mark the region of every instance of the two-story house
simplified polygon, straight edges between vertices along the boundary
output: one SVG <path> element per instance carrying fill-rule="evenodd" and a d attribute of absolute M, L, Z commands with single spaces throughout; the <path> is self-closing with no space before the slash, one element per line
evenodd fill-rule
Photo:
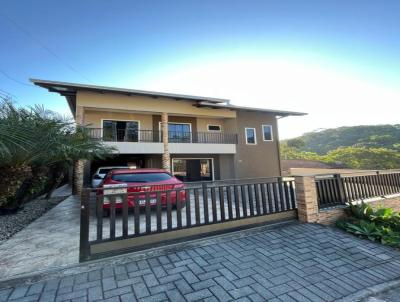
<path fill-rule="evenodd" d="M 98 166 L 127 165 L 139 168 L 166 168 L 183 181 L 194 181 L 277 176 L 281 175 L 277 121 L 280 117 L 305 115 L 303 113 L 236 106 L 230 104 L 229 100 L 223 99 L 117 88 L 33 79 L 33 83 L 65 97 L 77 124 L 88 125 L 91 129 L 93 138 L 100 139 L 106 144 L 115 147 L 116 155 L 105 161 L 96 161 L 86 164 L 84 177 L 87 182 Z"/>

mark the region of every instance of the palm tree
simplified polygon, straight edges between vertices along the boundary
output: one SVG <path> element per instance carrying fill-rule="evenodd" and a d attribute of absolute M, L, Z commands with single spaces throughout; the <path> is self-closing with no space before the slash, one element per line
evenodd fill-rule
<path fill-rule="evenodd" d="M 49 194 L 59 185 L 68 169 L 76 161 L 80 159 L 87 159 L 102 158 L 112 153 L 112 149 L 90 138 L 88 131 L 85 127 L 76 127 L 74 122 L 40 106 L 36 106 L 32 108 L 18 108 L 10 100 L 3 100 L 0 104 L 0 180 L 0 207 L 16 208 L 20 206 L 28 189 L 40 174 L 51 174 Z"/>

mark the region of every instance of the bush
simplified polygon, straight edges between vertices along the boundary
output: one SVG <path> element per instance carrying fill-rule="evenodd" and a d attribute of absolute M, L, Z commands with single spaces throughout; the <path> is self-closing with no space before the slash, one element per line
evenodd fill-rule
<path fill-rule="evenodd" d="M 337 222 L 338 227 L 348 232 L 363 238 L 366 238 L 373 241 L 378 241 L 383 244 L 395 247 L 400 248 L 400 213 L 393 211 L 393 209 L 389 208 L 380 207 L 375 210 L 368 204 L 362 203 L 360 204 L 351 204 L 348 210 L 350 218 L 346 220 L 342 220 Z"/>

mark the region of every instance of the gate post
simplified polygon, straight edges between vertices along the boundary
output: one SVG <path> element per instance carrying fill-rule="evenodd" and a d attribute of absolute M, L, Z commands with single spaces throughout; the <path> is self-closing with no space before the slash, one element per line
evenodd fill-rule
<path fill-rule="evenodd" d="M 90 259 L 90 255 L 89 234 L 89 209 L 90 193 L 90 189 L 83 189 L 81 194 L 80 223 L 80 235 L 79 258 L 79 262 L 86 261 Z"/>
<path fill-rule="evenodd" d="M 295 176 L 295 191 L 298 210 L 298 217 L 299 221 L 312 223 L 317 222 L 318 218 L 319 208 L 318 204 L 316 186 L 314 177 L 306 176 Z"/>

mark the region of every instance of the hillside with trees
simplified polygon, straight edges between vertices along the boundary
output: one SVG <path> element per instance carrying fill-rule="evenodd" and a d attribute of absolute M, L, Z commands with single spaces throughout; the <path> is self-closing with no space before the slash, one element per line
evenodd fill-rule
<path fill-rule="evenodd" d="M 297 138 L 286 140 L 281 142 L 281 154 L 283 159 L 302 159 L 319 161 L 336 166 L 339 165 L 349 168 L 358 169 L 396 169 L 400 168 L 400 124 L 394 125 L 387 125 L 343 127 L 332 129 L 321 130 L 307 133 Z"/>

